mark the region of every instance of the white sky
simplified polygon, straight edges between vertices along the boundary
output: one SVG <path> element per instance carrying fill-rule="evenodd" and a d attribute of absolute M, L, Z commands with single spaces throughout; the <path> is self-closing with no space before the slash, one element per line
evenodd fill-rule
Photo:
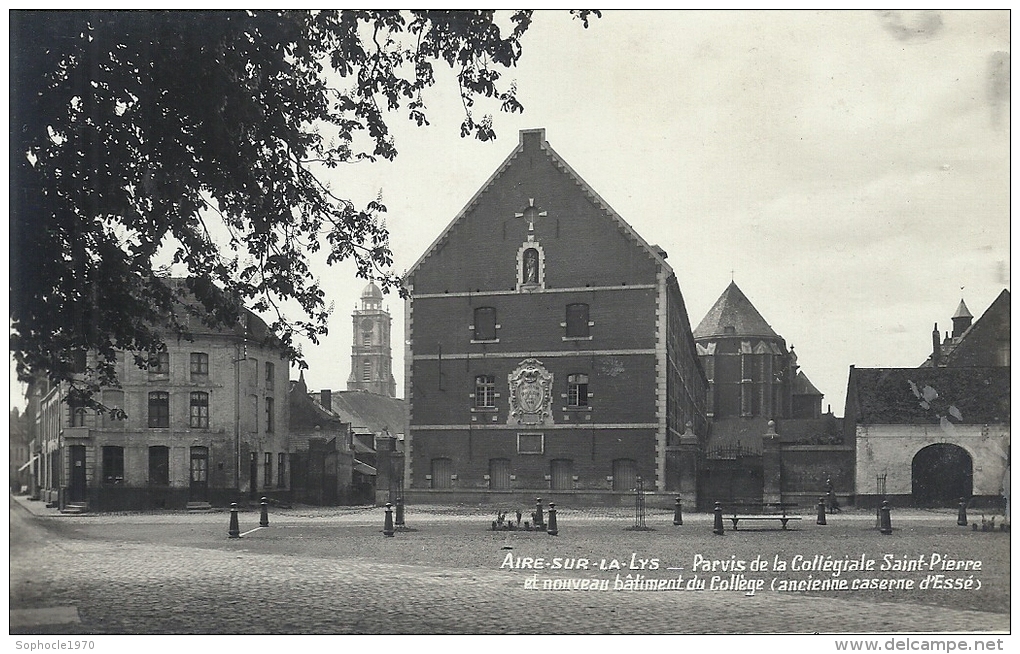
<path fill-rule="evenodd" d="M 1009 12 L 740 12 L 606 12 L 586 30 L 564 12 L 539 12 L 524 39 L 521 64 L 512 72 L 525 113 L 494 115 L 498 140 L 486 144 L 458 136 L 462 110 L 451 79 L 427 97 L 431 126 L 417 129 L 399 113 L 390 117 L 399 154 L 395 162 L 353 166 L 332 174 L 335 190 L 363 203 L 382 191 L 398 274 L 411 266 L 517 144 L 519 129 L 544 128 L 550 145 L 645 239 L 666 249 L 695 327 L 732 278 L 775 330 L 797 349 L 800 365 L 838 415 L 842 415 L 849 367 L 913 367 L 928 357 L 934 321 L 945 332 L 961 296 L 977 318 L 1009 282 L 1009 24 Z M 318 347 L 305 346 L 308 389 L 344 390 L 350 369 L 351 313 L 366 282 L 353 276 L 353 266 L 319 267 L 334 310 L 329 333 Z M 394 372 L 403 396 L 403 302 L 392 295 Z"/>

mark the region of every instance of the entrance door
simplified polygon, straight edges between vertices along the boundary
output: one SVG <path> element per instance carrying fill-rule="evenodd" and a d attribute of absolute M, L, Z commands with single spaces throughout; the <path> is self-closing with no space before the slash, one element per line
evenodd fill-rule
<path fill-rule="evenodd" d="M 572 460 L 562 459 L 555 459 L 550 462 L 551 490 L 573 490 Z"/>
<path fill-rule="evenodd" d="M 618 459 L 613 461 L 613 491 L 632 491 L 636 489 L 637 484 L 636 477 L 636 464 L 634 460 L 630 459 Z"/>
<path fill-rule="evenodd" d="M 432 459 L 431 466 L 431 487 L 434 489 L 440 489 L 451 488 L 452 460 L 448 458 L 438 458 Z"/>
<path fill-rule="evenodd" d="M 82 445 L 71 445 L 69 451 L 71 472 L 69 482 L 69 502 L 76 503 L 84 502 L 86 497 L 86 470 L 85 466 L 86 456 L 86 448 Z"/>
<path fill-rule="evenodd" d="M 489 465 L 489 486 L 491 490 L 510 490 L 511 486 L 510 473 L 510 461 L 507 459 L 491 459 Z"/>
<path fill-rule="evenodd" d="M 911 468 L 913 502 L 915 506 L 956 506 L 961 498 L 970 498 L 973 490 L 973 467 L 971 457 L 967 451 L 957 445 L 946 443 L 938 443 L 923 448 L 913 458 Z"/>
<path fill-rule="evenodd" d="M 190 474 L 189 497 L 190 501 L 207 501 L 208 477 L 208 448 L 200 446 L 195 446 L 190 448 Z"/>

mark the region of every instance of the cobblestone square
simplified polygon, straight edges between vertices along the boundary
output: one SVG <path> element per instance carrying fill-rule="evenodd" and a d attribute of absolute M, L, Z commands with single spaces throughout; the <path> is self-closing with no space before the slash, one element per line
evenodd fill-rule
<path fill-rule="evenodd" d="M 11 502 L 11 633 L 42 634 L 809 634 L 1009 632 L 1009 532 L 986 533 L 957 526 L 949 511 L 904 511 L 894 517 L 894 534 L 882 536 L 875 528 L 873 514 L 844 512 L 820 526 L 808 515 L 788 531 L 770 527 L 713 534 L 712 514 L 685 515 L 683 526 L 673 526 L 671 513 L 649 510 L 646 531 L 628 531 L 634 517 L 624 509 L 560 509 L 558 537 L 539 532 L 492 532 L 488 526 L 496 510 L 473 507 L 408 507 L 407 530 L 387 539 L 382 533 L 382 508 L 298 508 L 273 511 L 268 528 L 258 529 L 258 510 L 243 511 L 239 517 L 243 539 L 227 538 L 228 512 L 105 514 L 61 517 L 19 497 Z M 23 621 L 33 610 L 75 606 L 81 621 L 59 624 Z M 848 586 L 882 582 L 901 586 L 894 590 L 853 589 Z M 812 582 L 828 581 L 828 590 L 806 590 Z M 855 568 L 861 559 L 873 561 L 873 570 Z M 832 580 L 844 580 L 848 588 L 835 590 Z"/>

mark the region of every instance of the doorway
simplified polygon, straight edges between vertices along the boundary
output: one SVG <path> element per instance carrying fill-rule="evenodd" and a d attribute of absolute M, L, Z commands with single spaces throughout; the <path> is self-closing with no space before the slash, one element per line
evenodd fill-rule
<path fill-rule="evenodd" d="M 970 498 L 973 491 L 973 465 L 971 456 L 963 447 L 949 443 L 936 443 L 923 448 L 914 457 L 911 464 L 912 498 L 915 507 L 948 507 L 957 506 L 961 498 Z"/>

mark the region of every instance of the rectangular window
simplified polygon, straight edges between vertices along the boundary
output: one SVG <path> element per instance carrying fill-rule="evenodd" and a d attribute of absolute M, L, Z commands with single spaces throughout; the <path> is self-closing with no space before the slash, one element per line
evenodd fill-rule
<path fill-rule="evenodd" d="M 518 454 L 544 454 L 544 434 L 540 433 L 518 433 Z"/>
<path fill-rule="evenodd" d="M 123 447 L 117 446 L 102 446 L 102 479 L 104 484 L 122 484 L 124 481 L 124 451 Z"/>
<path fill-rule="evenodd" d="M 474 340 L 482 341 L 485 340 L 497 340 L 496 327 L 496 309 L 491 307 L 479 307 L 474 310 Z"/>
<path fill-rule="evenodd" d="M 286 453 L 278 453 L 277 478 L 277 488 L 285 488 L 285 473 Z"/>
<path fill-rule="evenodd" d="M 588 406 L 588 376 L 584 374 L 573 374 L 568 376 L 568 401 L 567 403 L 569 407 L 584 407 Z"/>
<path fill-rule="evenodd" d="M 169 374 L 170 370 L 169 352 L 163 351 L 150 354 L 148 370 L 151 376 L 164 376 Z"/>
<path fill-rule="evenodd" d="M 169 448 L 164 446 L 151 446 L 149 449 L 149 483 L 153 485 L 160 485 L 164 486 L 169 485 Z"/>
<path fill-rule="evenodd" d="M 583 338 L 590 336 L 589 321 L 589 305 L 581 303 L 567 305 L 566 314 L 566 337 L 571 338 Z"/>
<path fill-rule="evenodd" d="M 209 394 L 205 392 L 192 392 L 190 395 L 190 427 L 197 429 L 209 429 Z"/>
<path fill-rule="evenodd" d="M 480 375 L 475 377 L 475 407 L 480 408 L 495 408 L 495 377 L 491 375 Z"/>
<path fill-rule="evenodd" d="M 274 398 L 268 397 L 265 402 L 266 406 L 266 432 L 273 432 L 274 430 L 275 417 L 274 406 Z"/>
<path fill-rule="evenodd" d="M 151 428 L 165 428 L 169 427 L 169 393 L 165 392 L 150 392 L 148 395 L 148 426 Z"/>
<path fill-rule="evenodd" d="M 265 388 L 268 390 L 273 390 L 274 388 L 275 365 L 270 362 L 265 362 Z"/>
<path fill-rule="evenodd" d="M 208 378 L 209 370 L 209 356 L 207 353 L 195 352 L 190 353 L 190 375 L 192 380 L 203 380 Z"/>

